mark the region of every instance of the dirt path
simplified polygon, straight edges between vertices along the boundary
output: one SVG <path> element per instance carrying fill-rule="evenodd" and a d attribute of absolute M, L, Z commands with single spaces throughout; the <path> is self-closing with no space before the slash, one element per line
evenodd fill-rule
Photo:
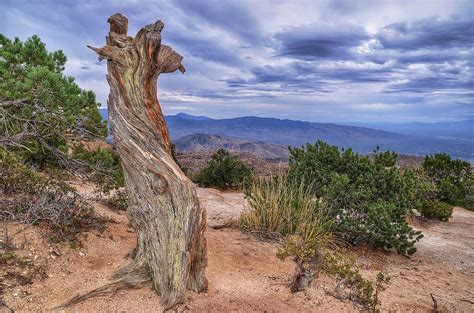
<path fill-rule="evenodd" d="M 430 220 L 426 221 L 416 220 L 414 222 L 415 227 L 423 232 L 424 237 L 417 246 L 418 251 L 417 255 L 431 260 L 443 262 L 457 269 L 469 274 L 474 275 L 474 211 L 469 211 L 455 206 L 452 219 L 448 222 L 434 221 Z"/>
<path fill-rule="evenodd" d="M 342 302 L 328 295 L 325 291 L 334 288 L 334 281 L 322 275 L 307 291 L 295 294 L 289 293 L 286 283 L 293 270 L 292 261 L 279 261 L 275 255 L 277 248 L 275 244 L 259 241 L 250 235 L 228 228 L 217 230 L 209 227 L 206 234 L 209 253 L 208 275 L 210 290 L 204 294 L 188 293 L 187 304 L 180 307 L 180 311 L 276 311 L 280 312 L 357 311 L 351 302 Z M 419 252 L 410 259 L 387 253 L 355 250 L 365 275 L 372 277 L 380 270 L 386 271 L 392 278 L 392 282 L 381 297 L 383 310 L 405 311 L 409 310 L 428 311 L 432 309 L 431 292 L 441 307 L 449 310 L 474 311 L 473 236 L 471 232 L 474 221 L 474 213 L 457 208 L 453 219 L 448 224 L 417 222 L 416 226 L 426 234 L 418 246 Z M 97 204 L 96 208 L 100 214 L 113 218 L 118 223 L 111 223 L 105 233 L 90 233 L 83 239 L 84 247 L 80 249 L 71 249 L 67 244 L 49 249 L 33 229 L 26 231 L 23 237 L 24 247 L 17 252 L 29 258 L 46 269 L 48 277 L 29 285 L 16 288 L 5 295 L 4 300 L 11 307 L 19 311 L 47 311 L 79 293 L 83 293 L 107 283 L 110 274 L 129 262 L 125 255 L 134 247 L 136 238 L 124 215 L 112 211 L 103 205 Z M 157 296 L 149 287 L 135 290 L 123 290 L 110 297 L 92 298 L 68 310 L 72 312 L 155 312 L 161 310 Z M 237 216 L 243 208 L 242 193 L 223 193 L 210 189 L 199 189 L 198 193 L 202 204 L 208 211 L 209 226 L 224 224 L 229 218 Z"/>

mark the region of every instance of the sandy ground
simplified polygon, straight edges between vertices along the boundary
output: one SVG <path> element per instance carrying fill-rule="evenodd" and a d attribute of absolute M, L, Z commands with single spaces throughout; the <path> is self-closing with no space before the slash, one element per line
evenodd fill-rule
<path fill-rule="evenodd" d="M 281 261 L 276 258 L 276 243 L 262 242 L 252 236 L 231 228 L 217 229 L 209 227 L 206 234 L 208 244 L 209 264 L 206 272 L 209 280 L 209 292 L 201 294 L 189 292 L 186 304 L 179 307 L 178 311 L 209 311 L 213 312 L 230 311 L 241 312 L 256 311 L 299 312 L 358 311 L 350 301 L 342 302 L 327 294 L 325 290 L 333 290 L 335 282 L 330 278 L 322 276 L 306 291 L 294 294 L 290 293 L 286 285 L 293 270 L 292 261 Z M 415 221 L 416 227 L 424 232 L 425 236 L 418 245 L 418 253 L 410 259 L 389 253 L 360 249 L 354 250 L 365 275 L 372 277 L 381 269 L 392 277 L 391 283 L 381 297 L 383 311 L 431 311 L 433 304 L 430 294 L 433 293 L 441 308 L 451 311 L 474 312 L 474 242 L 473 237 L 474 213 L 457 207 L 453 218 L 449 223 Z M 127 254 L 134 246 L 136 238 L 124 214 L 115 212 L 100 204 L 95 204 L 99 213 L 116 221 L 108 225 L 108 230 L 102 233 L 90 233 L 82 239 L 84 246 L 79 249 L 73 249 L 67 245 L 48 246 L 33 228 L 14 238 L 21 249 L 17 253 L 34 260 L 35 264 L 46 269 L 47 278 L 36 281 L 29 285 L 8 289 L 3 299 L 8 306 L 18 311 L 48 311 L 79 293 L 83 293 L 107 283 L 110 274 L 128 263 Z M 156 312 L 162 310 L 158 296 L 149 287 L 140 289 L 120 291 L 110 297 L 92 298 L 67 310 L 73 312 Z M 198 189 L 201 204 L 207 209 L 209 226 L 221 226 L 244 210 L 242 193 L 224 193 L 210 189 Z"/>

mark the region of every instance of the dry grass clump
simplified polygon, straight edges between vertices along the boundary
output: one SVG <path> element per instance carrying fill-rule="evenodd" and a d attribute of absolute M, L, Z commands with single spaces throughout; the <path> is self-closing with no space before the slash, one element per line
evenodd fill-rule
<path fill-rule="evenodd" d="M 304 182 L 291 182 L 285 174 L 280 174 L 270 179 L 256 178 L 251 179 L 246 185 L 244 191 L 247 202 L 248 209 L 241 216 L 239 222 L 240 227 L 244 229 L 263 230 L 266 232 L 274 233 L 283 237 L 296 234 L 301 236 L 307 240 L 314 239 L 323 242 L 329 241 L 332 236 L 332 228 L 333 224 L 327 213 L 327 208 L 324 202 L 313 195 L 310 188 L 307 188 Z"/>

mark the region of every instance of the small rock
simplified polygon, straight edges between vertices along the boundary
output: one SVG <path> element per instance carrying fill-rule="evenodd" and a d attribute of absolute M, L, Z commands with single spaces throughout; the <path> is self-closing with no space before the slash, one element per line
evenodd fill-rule
<path fill-rule="evenodd" d="M 79 254 L 81 257 L 85 256 L 85 253 L 81 251 L 80 250 Z"/>

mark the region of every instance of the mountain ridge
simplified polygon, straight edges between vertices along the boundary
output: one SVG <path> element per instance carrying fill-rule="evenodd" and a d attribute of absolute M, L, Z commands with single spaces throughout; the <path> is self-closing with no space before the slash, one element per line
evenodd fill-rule
<path fill-rule="evenodd" d="M 474 143 L 468 140 L 460 139 L 446 139 L 422 135 L 404 134 L 377 129 L 351 125 L 341 125 L 333 123 L 321 123 L 249 116 L 226 119 L 198 118 L 188 114 L 178 114 L 165 116 L 170 132 L 171 140 L 176 141 L 185 136 L 195 134 L 205 134 L 221 136 L 231 139 L 252 142 L 261 142 L 285 146 L 301 146 L 321 140 L 341 148 L 351 148 L 359 153 L 366 154 L 370 153 L 378 146 L 382 150 L 393 150 L 401 154 L 405 154 L 423 156 L 429 154 L 445 152 L 456 158 L 461 158 L 472 161 L 474 160 Z"/>
<path fill-rule="evenodd" d="M 195 152 L 211 150 L 216 150 L 222 148 L 230 151 L 250 153 L 263 159 L 272 160 L 276 160 L 280 159 L 285 160 L 289 157 L 289 152 L 287 147 L 263 142 L 254 142 L 229 138 L 217 135 L 200 133 L 194 134 L 187 135 L 175 141 L 174 142 L 177 152 Z"/>

